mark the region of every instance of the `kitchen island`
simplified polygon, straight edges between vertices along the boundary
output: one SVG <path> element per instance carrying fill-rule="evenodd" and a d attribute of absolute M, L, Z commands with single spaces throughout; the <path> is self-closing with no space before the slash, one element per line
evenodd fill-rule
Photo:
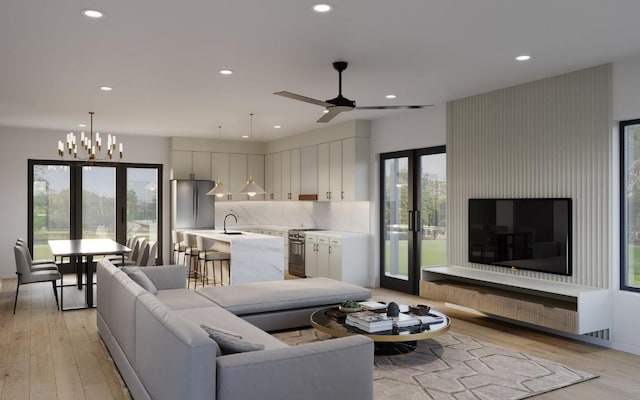
<path fill-rule="evenodd" d="M 230 264 L 230 284 L 234 284 L 267 281 L 283 280 L 285 271 L 284 260 L 284 239 L 280 237 L 269 236 L 255 233 L 234 231 L 233 234 L 226 234 L 220 230 L 185 230 L 185 232 L 205 238 L 212 241 L 214 250 L 230 253 L 231 257 Z"/>

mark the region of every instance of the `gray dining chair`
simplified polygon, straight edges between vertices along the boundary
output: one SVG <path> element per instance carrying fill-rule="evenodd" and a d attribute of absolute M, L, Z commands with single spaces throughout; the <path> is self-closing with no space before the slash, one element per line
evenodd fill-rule
<path fill-rule="evenodd" d="M 14 249 L 15 260 L 16 264 L 17 284 L 14 302 L 13 314 L 15 314 L 20 285 L 43 282 L 51 282 L 52 284 L 57 307 L 59 310 L 58 293 L 57 295 L 56 281 L 61 278 L 61 273 L 57 270 L 32 270 L 30 264 L 27 254 L 24 247 L 16 245 Z"/>
<path fill-rule="evenodd" d="M 121 260 L 113 260 L 112 263 L 116 266 L 122 267 L 123 266 L 131 266 L 142 265 L 139 263 L 147 240 L 145 237 L 139 237 L 135 239 L 132 250 L 130 258 L 124 260 L 123 264 Z"/>
<path fill-rule="evenodd" d="M 139 255 L 138 259 L 136 263 L 137 266 L 151 266 L 155 265 L 157 256 L 157 241 L 146 241 Z"/>
<path fill-rule="evenodd" d="M 26 242 L 21 238 L 16 239 L 16 245 L 21 247 L 25 250 L 29 263 L 31 270 L 58 270 L 57 265 L 54 260 L 45 259 L 37 260 L 33 260 L 32 255 L 30 251 Z"/>

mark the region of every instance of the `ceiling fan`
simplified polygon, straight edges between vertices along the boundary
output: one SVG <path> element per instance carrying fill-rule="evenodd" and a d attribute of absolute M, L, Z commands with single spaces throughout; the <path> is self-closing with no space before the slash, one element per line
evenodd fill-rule
<path fill-rule="evenodd" d="M 328 122 L 341 113 L 354 110 L 401 109 L 418 109 L 432 107 L 432 105 L 407 105 L 385 106 L 356 106 L 356 102 L 342 96 L 342 72 L 347 69 L 348 63 L 344 61 L 338 61 L 333 63 L 333 67 L 339 73 L 339 92 L 337 97 L 329 100 L 323 101 L 308 97 L 285 91 L 275 92 L 274 94 L 285 97 L 325 107 L 325 114 L 318 119 L 317 122 L 324 123 Z"/>

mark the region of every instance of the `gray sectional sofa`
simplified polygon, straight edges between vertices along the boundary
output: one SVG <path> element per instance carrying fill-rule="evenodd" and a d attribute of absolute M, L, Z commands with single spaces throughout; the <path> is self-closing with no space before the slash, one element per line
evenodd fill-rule
<path fill-rule="evenodd" d="M 302 280 L 270 282 L 211 288 L 194 291 L 186 289 L 186 268 L 182 266 L 163 266 L 142 268 L 136 272 L 119 270 L 107 260 L 100 260 L 97 269 L 97 324 L 99 332 L 134 399 L 209 399 L 232 400 L 261 399 L 373 399 L 373 342 L 364 336 L 354 336 L 290 347 L 264 331 L 309 325 L 308 317 L 312 310 L 348 299 L 369 299 L 369 291 L 354 285 L 318 278 Z M 222 341 L 210 338 L 201 325 L 212 328 L 224 336 L 240 337 L 239 342 L 264 348 L 259 350 L 231 354 Z M 146 280 L 139 284 L 142 271 Z"/>

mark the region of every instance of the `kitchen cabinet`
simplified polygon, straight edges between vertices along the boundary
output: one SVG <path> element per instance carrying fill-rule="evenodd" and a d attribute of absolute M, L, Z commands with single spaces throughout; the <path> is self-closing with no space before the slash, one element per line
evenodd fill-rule
<path fill-rule="evenodd" d="M 230 190 L 230 155 L 227 153 L 211 153 L 211 162 L 212 168 L 211 172 L 212 180 L 217 183 L 221 182 L 223 186 L 227 191 Z M 215 201 L 225 201 L 230 199 L 230 195 L 226 195 L 222 196 L 216 196 Z"/>
<path fill-rule="evenodd" d="M 274 153 L 273 156 L 272 184 L 273 188 L 271 200 L 282 200 L 282 177 L 281 179 L 282 171 L 282 153 Z"/>
<path fill-rule="evenodd" d="M 242 188 L 246 185 L 248 177 L 247 162 L 247 154 L 229 154 L 230 172 L 230 178 L 229 187 L 231 194 L 229 198 L 231 200 L 248 200 L 248 195 L 239 193 Z"/>
<path fill-rule="evenodd" d="M 282 169 L 281 167 L 281 185 L 282 189 L 281 200 L 297 200 L 300 193 L 300 149 L 293 149 L 291 150 L 283 151 L 281 154 Z"/>
<path fill-rule="evenodd" d="M 181 151 L 175 150 L 171 152 L 172 179 L 186 179 L 211 180 L 211 161 L 209 152 L 187 151 Z"/>
<path fill-rule="evenodd" d="M 369 138 L 361 138 L 357 137 L 343 140 L 342 143 L 342 200 L 358 200 L 363 201 L 369 199 L 369 159 L 370 155 Z"/>
<path fill-rule="evenodd" d="M 290 187 L 290 200 L 298 200 L 299 196 L 301 187 L 301 149 L 292 149 L 291 152 L 291 169 L 290 178 L 291 182 Z"/>
<path fill-rule="evenodd" d="M 281 155 L 281 173 L 280 177 L 281 181 L 281 200 L 291 200 L 291 151 L 287 150 L 280 153 Z"/>
<path fill-rule="evenodd" d="M 300 194 L 310 195 L 311 194 L 319 194 L 318 189 L 318 145 L 313 145 L 311 146 L 307 146 L 300 149 Z"/>
<path fill-rule="evenodd" d="M 310 277 L 326 277 L 363 286 L 369 286 L 368 270 L 369 260 L 369 235 L 365 234 L 342 233 L 336 232 L 325 232 L 321 233 L 305 233 L 305 274 Z"/>
<path fill-rule="evenodd" d="M 264 155 L 258 154 L 249 154 L 247 157 L 247 161 L 248 177 L 252 177 L 259 186 L 264 189 L 265 187 L 265 179 L 264 181 L 265 172 L 264 167 L 265 163 L 265 159 Z M 265 200 L 265 194 L 256 194 L 255 196 L 248 198 L 251 200 Z"/>
<path fill-rule="evenodd" d="M 264 177 L 265 185 L 264 187 L 265 193 L 264 200 L 272 200 L 273 196 L 273 154 L 265 154 L 264 173 Z"/>
<path fill-rule="evenodd" d="M 329 200 L 330 198 L 329 194 L 330 188 L 330 147 L 329 143 L 323 143 L 318 146 L 318 164 L 317 168 L 318 180 L 317 190 L 318 196 L 318 200 Z"/>

